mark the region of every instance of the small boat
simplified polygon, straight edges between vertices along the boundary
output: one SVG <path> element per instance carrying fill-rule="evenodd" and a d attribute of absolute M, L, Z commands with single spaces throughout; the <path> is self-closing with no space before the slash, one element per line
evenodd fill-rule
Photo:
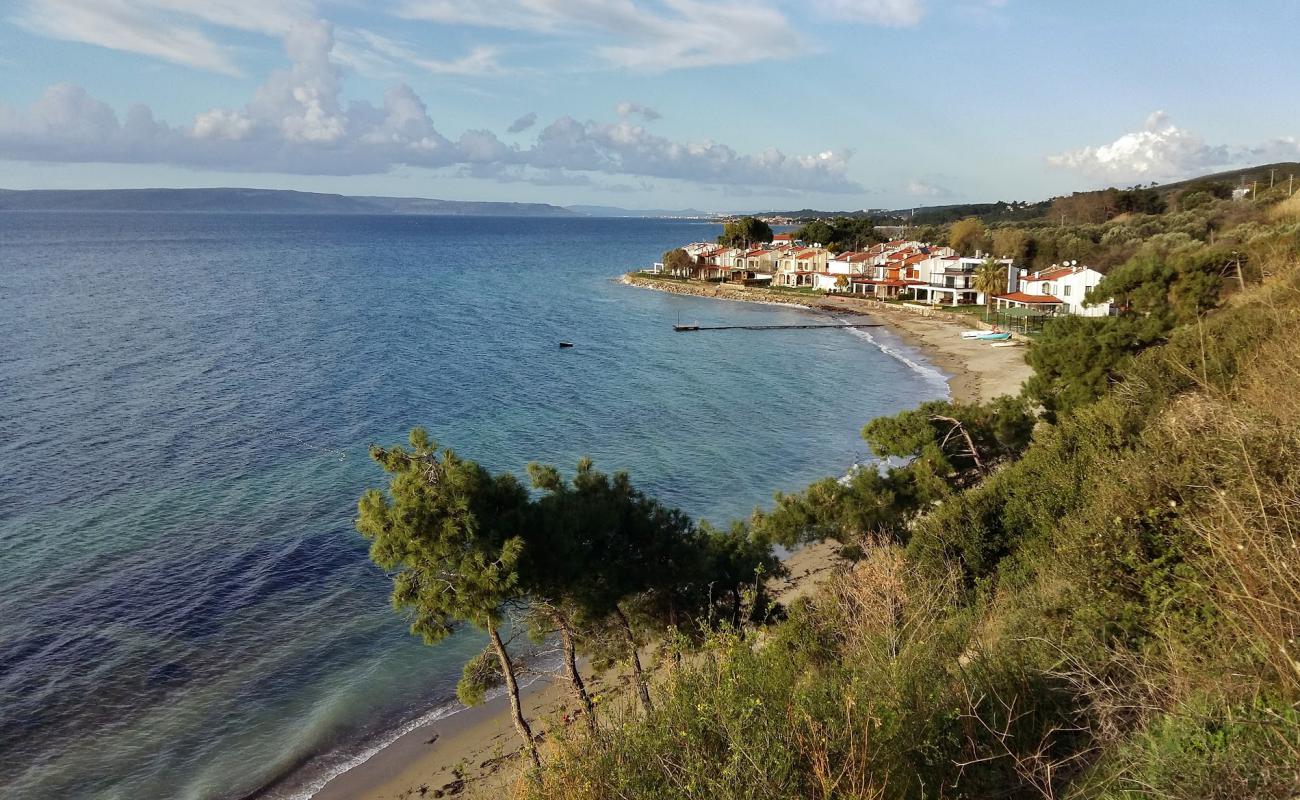
<path fill-rule="evenodd" d="M 701 329 L 698 324 L 673 324 L 673 330 L 677 332 L 697 331 Z"/>
<path fill-rule="evenodd" d="M 992 342 L 991 346 L 996 348 L 1017 347 L 1022 346 L 1022 342 L 1011 340 L 1007 341 Z"/>
<path fill-rule="evenodd" d="M 975 330 L 969 330 L 961 332 L 961 338 L 966 339 L 973 339 L 977 338 L 989 332 L 981 329 L 977 329 Z"/>
<path fill-rule="evenodd" d="M 1005 341 L 1010 339 L 1011 335 L 1010 333 L 1000 332 L 989 332 L 974 338 L 979 341 Z"/>
<path fill-rule="evenodd" d="M 565 341 L 561 341 L 558 346 L 561 348 L 570 348 L 575 347 L 573 343 Z"/>

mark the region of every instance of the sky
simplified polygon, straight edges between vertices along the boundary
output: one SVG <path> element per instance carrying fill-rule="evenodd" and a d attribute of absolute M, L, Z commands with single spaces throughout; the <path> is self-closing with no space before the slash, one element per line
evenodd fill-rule
<path fill-rule="evenodd" d="M 1145 0 L 451 0 L 0 0 L 0 189 L 246 186 L 344 193 L 730 211 L 811 207 L 838 210 L 1038 199 L 1093 188 L 1175 180 L 1221 169 L 1300 158 L 1300 47 L 1300 0 L 1253 0 L 1247 3 Z"/>

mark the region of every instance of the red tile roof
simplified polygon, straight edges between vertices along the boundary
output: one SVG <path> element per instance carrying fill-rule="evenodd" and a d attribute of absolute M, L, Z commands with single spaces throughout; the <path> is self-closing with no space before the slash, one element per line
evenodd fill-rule
<path fill-rule="evenodd" d="M 1052 280 L 1072 274 L 1074 270 L 1068 267 L 1063 268 L 1051 269 L 1029 275 L 1025 280 L 1031 281 L 1042 280 Z"/>
<path fill-rule="evenodd" d="M 1006 294 L 994 295 L 999 299 L 1028 304 L 1060 304 L 1063 302 L 1056 297 L 1049 295 L 1035 295 L 1018 291 Z"/>

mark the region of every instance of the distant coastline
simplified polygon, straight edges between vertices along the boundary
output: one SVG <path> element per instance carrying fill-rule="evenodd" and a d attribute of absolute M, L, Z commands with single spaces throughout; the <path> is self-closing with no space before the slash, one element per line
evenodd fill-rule
<path fill-rule="evenodd" d="M 407 197 L 354 196 L 284 190 L 237 188 L 159 189 L 59 190 L 0 190 L 0 211 L 155 212 L 386 215 L 431 216 L 574 217 L 581 215 L 563 207 L 540 203 L 457 201 Z"/>

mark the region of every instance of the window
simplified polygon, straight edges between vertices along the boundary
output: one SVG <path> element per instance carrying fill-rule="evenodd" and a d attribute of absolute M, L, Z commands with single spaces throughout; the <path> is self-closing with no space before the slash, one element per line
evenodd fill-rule
<path fill-rule="evenodd" d="M 1062 297 L 1070 297 L 1070 291 L 1071 287 L 1068 285 L 1062 285 Z"/>

